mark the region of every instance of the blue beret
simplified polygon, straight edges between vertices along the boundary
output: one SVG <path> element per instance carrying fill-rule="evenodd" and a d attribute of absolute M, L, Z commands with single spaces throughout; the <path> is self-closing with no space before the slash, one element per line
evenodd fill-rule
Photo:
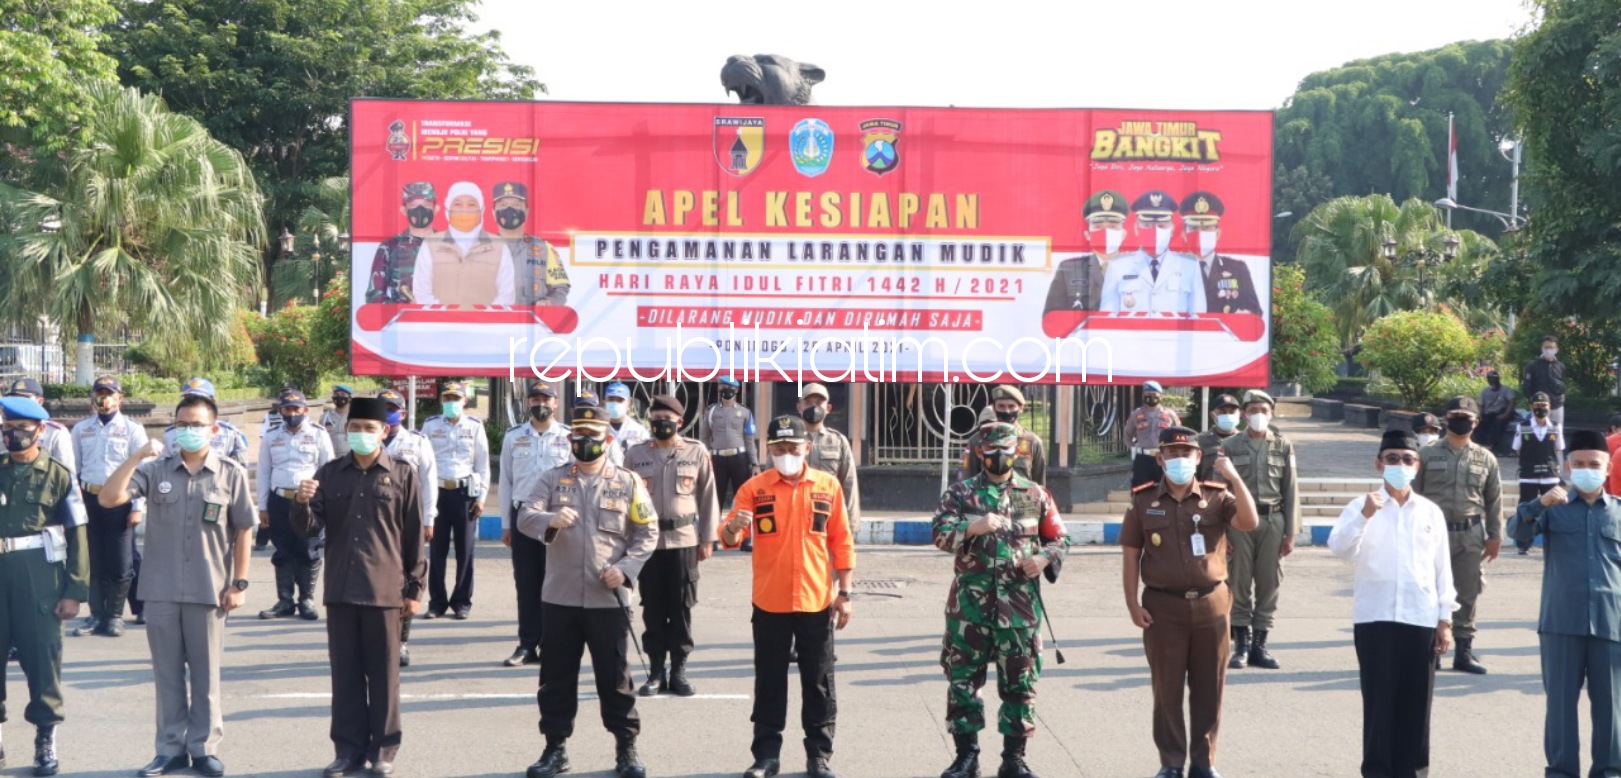
<path fill-rule="evenodd" d="M 29 398 L 9 396 L 0 397 L 0 410 L 3 410 L 5 419 L 26 419 L 40 421 L 49 420 L 49 413 L 37 402 Z"/>

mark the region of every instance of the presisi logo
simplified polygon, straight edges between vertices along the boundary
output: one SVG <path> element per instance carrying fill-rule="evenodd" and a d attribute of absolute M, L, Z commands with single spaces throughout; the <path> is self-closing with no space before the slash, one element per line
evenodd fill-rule
<path fill-rule="evenodd" d="M 1134 160 L 1178 161 L 1209 163 L 1220 161 L 1218 145 L 1222 139 L 1221 131 L 1200 129 L 1194 122 L 1167 121 L 1122 121 L 1118 128 L 1096 129 L 1090 158 L 1095 161 Z"/>
<path fill-rule="evenodd" d="M 445 136 L 427 136 L 420 139 L 420 155 L 425 156 L 453 155 L 476 156 L 530 156 L 538 153 L 539 138 L 516 138 Z"/>

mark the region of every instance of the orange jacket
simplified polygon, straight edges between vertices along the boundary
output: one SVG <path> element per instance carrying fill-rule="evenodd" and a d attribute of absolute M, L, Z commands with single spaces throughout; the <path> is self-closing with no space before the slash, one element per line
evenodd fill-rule
<path fill-rule="evenodd" d="M 753 537 L 753 605 L 770 613 L 816 612 L 828 609 L 834 600 L 835 571 L 854 569 L 855 560 L 854 542 L 848 527 L 841 485 L 834 475 L 807 467 L 797 483 L 791 484 L 770 468 L 739 486 L 729 518 L 739 511 L 753 511 L 753 520 L 737 540 Z"/>

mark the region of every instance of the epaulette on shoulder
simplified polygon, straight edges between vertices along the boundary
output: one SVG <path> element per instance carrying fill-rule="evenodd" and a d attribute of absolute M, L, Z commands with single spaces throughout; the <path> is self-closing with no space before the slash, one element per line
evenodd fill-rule
<path fill-rule="evenodd" d="M 435 415 L 429 417 L 425 419 L 423 423 L 425 424 L 437 420 L 439 420 L 443 417 L 439 415 Z"/>
<path fill-rule="evenodd" d="M 1131 492 L 1135 494 L 1153 487 L 1158 483 L 1156 482 L 1149 482 L 1132 487 Z"/>
<path fill-rule="evenodd" d="M 1225 490 L 1228 488 L 1226 484 L 1215 481 L 1201 481 L 1201 486 L 1218 490 Z"/>
<path fill-rule="evenodd" d="M 484 423 L 480 418 L 469 415 L 465 415 L 464 418 L 468 420 L 476 423 L 481 425 Z"/>
<path fill-rule="evenodd" d="M 53 419 L 48 419 L 43 422 L 44 427 L 53 427 L 59 429 L 69 429 L 60 422 Z"/>
<path fill-rule="evenodd" d="M 234 425 L 228 421 L 221 419 L 217 421 L 217 425 L 224 429 L 233 430 L 239 429 Z"/>
<path fill-rule="evenodd" d="M 528 421 L 524 421 L 513 425 L 508 428 L 506 432 L 510 433 L 528 425 L 529 423 Z"/>

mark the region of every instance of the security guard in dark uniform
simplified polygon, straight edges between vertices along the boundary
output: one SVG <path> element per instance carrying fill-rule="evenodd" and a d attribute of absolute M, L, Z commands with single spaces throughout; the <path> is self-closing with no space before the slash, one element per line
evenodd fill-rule
<path fill-rule="evenodd" d="M 24 718 L 36 727 L 33 776 L 48 776 L 57 774 L 56 729 L 63 719 L 61 683 L 62 621 L 77 617 L 81 604 L 89 599 L 89 570 L 86 513 L 72 474 L 65 465 L 43 454 L 39 446 L 42 423 L 50 417 L 39 404 L 23 397 L 0 397 L 6 453 L 0 460 L 0 583 L 0 644 L 16 650 L 31 695 Z M 4 705 L 0 702 L 0 723 L 7 719 Z"/>
<path fill-rule="evenodd" d="M 1103 190 L 1093 194 L 1082 207 L 1086 233 L 1092 252 L 1064 260 L 1059 264 L 1049 288 L 1043 314 L 1064 310 L 1097 311 L 1109 262 L 1121 252 L 1126 232 L 1125 226 L 1129 211 L 1126 198 L 1117 191 Z"/>
<path fill-rule="evenodd" d="M 1215 476 L 1214 467 L 1218 450 L 1223 442 L 1234 435 L 1238 429 L 1241 407 L 1236 397 L 1230 394 L 1221 394 L 1213 398 L 1210 413 L 1213 425 L 1207 430 L 1199 434 L 1196 440 L 1202 453 L 1195 478 L 1200 481 L 1220 480 Z"/>
<path fill-rule="evenodd" d="M 1161 405 L 1163 389 L 1157 381 L 1149 380 L 1143 385 L 1142 394 L 1144 405 L 1137 408 L 1131 415 L 1125 430 L 1128 442 L 1134 455 L 1131 482 L 1132 488 L 1157 481 L 1163 475 L 1157 455 L 1160 434 L 1163 430 L 1181 425 L 1179 415 Z"/>
<path fill-rule="evenodd" d="M 570 282 L 557 253 L 544 239 L 524 233 L 529 210 L 526 185 L 516 182 L 501 182 L 492 187 L 491 199 L 500 237 L 507 245 L 516 275 L 514 288 L 518 305 L 565 305 L 570 289 Z"/>
<path fill-rule="evenodd" d="M 424 241 L 433 234 L 432 225 L 437 210 L 435 190 L 429 181 L 417 181 L 405 185 L 403 189 L 401 211 L 407 218 L 409 229 L 385 240 L 379 246 L 373 260 L 366 298 L 367 303 L 410 303 L 414 301 L 412 290 L 417 259 Z"/>
<path fill-rule="evenodd" d="M 1017 431 L 1018 439 L 1014 462 L 1014 471 L 1040 486 L 1045 486 L 1046 467 L 1047 463 L 1044 444 L 1041 438 L 1021 425 L 1018 420 L 1026 404 L 1024 397 L 1018 387 L 1003 385 L 994 388 L 991 393 L 994 422 L 1014 425 Z M 970 439 L 965 446 L 958 480 L 964 480 L 979 474 L 983 468 L 983 459 L 979 453 L 988 425 L 983 425 Z"/>
<path fill-rule="evenodd" d="M 1207 311 L 1211 313 L 1262 313 L 1256 290 L 1248 267 L 1242 260 L 1216 253 L 1224 207 L 1221 200 L 1215 194 L 1196 190 L 1181 201 L 1180 212 L 1190 250 L 1196 254 L 1203 279 Z"/>

